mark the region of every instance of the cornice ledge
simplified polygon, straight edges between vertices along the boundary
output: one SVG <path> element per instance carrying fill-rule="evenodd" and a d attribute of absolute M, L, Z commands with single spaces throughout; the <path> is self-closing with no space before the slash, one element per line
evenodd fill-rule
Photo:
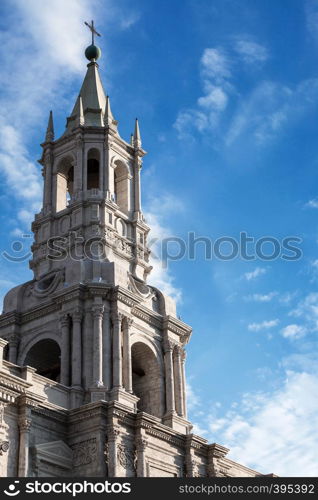
<path fill-rule="evenodd" d="M 4 327 L 9 325 L 12 324 L 20 324 L 21 320 L 21 315 L 19 312 L 15 311 L 10 311 L 12 312 L 5 313 L 0 315 L 0 327 Z"/>
<path fill-rule="evenodd" d="M 139 304 L 141 299 L 134 294 L 128 290 L 118 285 L 118 286 L 114 287 L 111 295 L 111 299 L 113 302 L 118 301 L 122 302 L 127 305 L 131 307 L 133 307 Z"/>

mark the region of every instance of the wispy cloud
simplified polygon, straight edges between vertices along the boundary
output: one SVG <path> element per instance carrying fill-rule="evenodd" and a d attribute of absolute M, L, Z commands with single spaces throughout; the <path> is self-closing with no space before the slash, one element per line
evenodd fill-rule
<path fill-rule="evenodd" d="M 228 56 L 222 48 L 206 48 L 204 51 L 200 61 L 200 70 L 204 95 L 198 98 L 196 107 L 190 108 L 180 111 L 176 120 L 174 126 L 178 133 L 179 138 L 187 137 L 191 137 L 191 130 L 195 129 L 201 132 L 208 130 L 217 126 L 220 115 L 226 109 L 231 91 L 233 87 L 230 82 L 231 74 L 231 62 Z"/>
<path fill-rule="evenodd" d="M 307 207 L 317 209 L 318 207 L 318 199 L 312 199 L 308 201 L 305 205 L 305 207 Z"/>
<path fill-rule="evenodd" d="M 243 298 L 247 301 L 262 302 L 268 302 L 272 301 L 272 299 L 278 295 L 278 292 L 274 291 L 273 291 L 266 294 L 262 294 L 256 293 L 246 296 Z"/>
<path fill-rule="evenodd" d="M 149 284 L 157 287 L 165 293 L 175 299 L 177 303 L 181 301 L 182 297 L 182 290 L 173 284 L 175 280 L 169 269 L 162 260 L 162 240 L 172 236 L 173 232 L 168 223 L 171 213 L 175 213 L 184 211 L 184 203 L 178 198 L 171 194 L 163 193 L 161 197 L 155 197 L 149 198 L 148 202 L 145 207 L 145 217 L 151 229 L 148 239 L 150 244 L 151 252 L 150 263 L 153 267 L 148 280 Z"/>
<path fill-rule="evenodd" d="M 306 328 L 300 325 L 294 324 L 290 324 L 285 327 L 281 330 L 282 336 L 289 339 L 298 339 L 303 337 L 307 332 Z"/>
<path fill-rule="evenodd" d="M 271 81 L 261 81 L 245 98 L 241 99 L 237 110 L 232 117 L 225 139 L 225 143 L 228 147 L 243 137 L 251 139 L 260 147 L 276 137 L 281 133 L 285 126 L 294 124 L 301 117 L 306 113 L 311 111 L 317 100 L 318 94 L 318 79 L 308 79 L 301 82 L 294 87 Z"/>
<path fill-rule="evenodd" d="M 254 270 L 250 272 L 244 273 L 243 277 L 248 281 L 254 280 L 255 279 L 262 275 L 264 275 L 267 271 L 267 269 L 265 268 L 260 267 L 256 267 L 255 270 Z"/>
<path fill-rule="evenodd" d="M 259 331 L 271 329 L 279 324 L 279 319 L 275 319 L 273 320 L 265 320 L 259 323 L 250 323 L 248 326 L 248 330 L 257 332 Z"/>
<path fill-rule="evenodd" d="M 238 409 L 229 411 L 222 419 L 211 422 L 211 432 L 217 429 L 224 442 L 231 450 L 231 457 L 255 468 L 263 473 L 272 472 L 282 476 L 295 476 L 295 471 L 301 476 L 316 476 L 318 472 L 316 453 L 318 439 L 316 430 L 318 423 L 318 399 L 317 390 L 318 376 L 315 374 L 287 372 L 284 384 L 275 393 L 262 393 L 246 394 L 240 404 Z M 306 448 L 306 454 L 302 451 Z"/>
<path fill-rule="evenodd" d="M 235 42 L 234 49 L 245 63 L 249 64 L 264 63 L 268 59 L 269 55 L 267 48 L 260 44 L 253 41 L 249 39 L 240 39 Z"/>

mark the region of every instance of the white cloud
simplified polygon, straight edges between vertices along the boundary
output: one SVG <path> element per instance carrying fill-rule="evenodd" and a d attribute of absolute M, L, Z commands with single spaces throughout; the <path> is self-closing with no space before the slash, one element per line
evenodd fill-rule
<path fill-rule="evenodd" d="M 274 327 L 278 325 L 279 321 L 278 319 L 273 319 L 275 320 L 264 320 L 263 322 L 257 323 L 252 323 L 248 325 L 248 330 L 257 332 L 262 330 L 266 330 Z"/>
<path fill-rule="evenodd" d="M 318 4 L 317 0 L 306 0 L 305 5 L 306 22 L 308 31 L 314 39 L 318 40 Z"/>
<path fill-rule="evenodd" d="M 257 43 L 250 40 L 242 39 L 235 41 L 234 48 L 244 62 L 248 64 L 262 63 L 266 61 L 269 57 L 267 48 L 262 45 Z"/>
<path fill-rule="evenodd" d="M 206 109 L 224 110 L 226 106 L 228 101 L 228 97 L 224 91 L 221 87 L 213 86 L 213 84 L 210 88 L 209 93 L 205 96 L 199 98 L 198 101 L 199 106 Z"/>
<path fill-rule="evenodd" d="M 243 394 L 230 405 L 229 410 L 223 413 L 213 404 L 207 412 L 207 402 L 198 400 L 190 416 L 195 422 L 196 426 L 210 442 L 218 442 L 230 449 L 229 458 L 252 468 L 264 474 L 272 472 L 282 477 L 286 476 L 297 477 L 318 476 L 317 454 L 318 442 L 317 428 L 318 424 L 318 368 L 317 345 L 308 346 L 308 351 L 291 355 L 281 360 L 282 373 L 275 378 L 272 391 L 259 391 Z M 264 380 L 274 375 L 271 369 L 264 366 L 261 371 L 256 369 L 256 375 Z"/>
<path fill-rule="evenodd" d="M 151 198 L 151 202 L 146 204 L 145 215 L 147 222 L 151 228 L 148 239 L 151 251 L 150 262 L 153 268 L 148 279 L 148 283 L 159 288 L 164 293 L 175 299 L 177 303 L 181 301 L 182 297 L 182 290 L 174 285 L 174 278 L 170 272 L 163 259 L 162 250 L 162 241 L 172 236 L 173 232 L 165 222 L 171 215 L 171 213 L 181 212 L 185 209 L 182 201 L 173 195 L 165 193 L 159 198 Z"/>
<path fill-rule="evenodd" d="M 258 267 L 256 267 L 256 269 L 254 271 L 248 272 L 244 274 L 244 278 L 248 281 L 253 280 L 260 276 L 265 274 L 267 272 L 266 268 Z"/>
<path fill-rule="evenodd" d="M 260 294 L 256 293 L 247 296 L 243 298 L 248 301 L 263 302 L 270 302 L 273 298 L 277 296 L 278 294 L 278 293 L 274 291 L 267 294 Z"/>
<path fill-rule="evenodd" d="M 222 49 L 218 48 L 206 48 L 203 53 L 201 60 L 201 70 L 205 78 L 206 77 L 217 81 L 221 81 L 231 77 L 230 65 L 230 61 L 228 57 Z"/>
<path fill-rule="evenodd" d="M 204 95 L 198 98 L 197 102 L 198 108 L 190 108 L 180 111 L 174 124 L 174 128 L 178 131 L 179 138 L 190 138 L 193 130 L 201 132 L 215 128 L 218 124 L 221 115 L 227 107 L 229 99 L 229 95 L 232 91 L 232 85 L 230 84 L 231 72 L 231 62 L 226 53 L 221 48 L 206 48 L 204 51 L 200 61 L 200 70 Z"/>
<path fill-rule="evenodd" d="M 312 199 L 308 201 L 305 205 L 305 207 L 306 207 L 317 209 L 318 207 L 318 200 L 316 199 Z"/>
<path fill-rule="evenodd" d="M 283 337 L 291 339 L 298 339 L 304 336 L 307 332 L 306 328 L 300 325 L 294 324 L 290 324 L 283 328 L 281 331 Z"/>
<path fill-rule="evenodd" d="M 242 137 L 246 137 L 247 140 L 252 140 L 254 144 L 261 146 L 266 144 L 278 136 L 284 129 L 284 127 L 293 125 L 301 117 L 312 110 L 318 98 L 318 79 L 308 79 L 301 82 L 294 87 L 288 87 L 279 83 L 271 81 L 261 81 L 246 98 L 241 100 L 236 112 L 232 117 L 230 125 L 225 135 L 225 145 L 230 146 L 238 140 L 242 141 Z"/>
<path fill-rule="evenodd" d="M 228 412 L 222 419 L 213 419 L 210 427 L 212 432 L 218 431 L 219 436 L 222 436 L 222 443 L 230 448 L 230 455 L 233 459 L 250 466 L 263 473 L 273 472 L 282 476 L 317 476 L 318 472 L 317 457 L 318 436 L 316 431 L 318 423 L 318 397 L 317 388 L 318 378 L 317 374 L 287 372 L 285 380 L 281 388 L 271 393 L 262 393 L 246 394 L 241 402 L 239 410 Z"/>

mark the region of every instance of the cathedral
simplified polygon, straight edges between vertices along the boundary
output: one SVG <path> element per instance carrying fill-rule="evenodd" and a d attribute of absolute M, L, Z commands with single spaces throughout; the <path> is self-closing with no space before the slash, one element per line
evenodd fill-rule
<path fill-rule="evenodd" d="M 187 418 L 185 372 L 186 348 L 191 336 L 191 328 L 178 318 L 174 301 L 146 282 L 151 270 L 147 237 L 150 229 L 142 213 L 140 172 L 145 154 L 137 120 L 129 143 L 122 139 L 101 81 L 97 62 L 101 53 L 94 40 L 84 53 L 89 62 L 81 88 L 63 134 L 55 139 L 52 111 L 42 147 L 43 205 L 32 224 L 34 239 L 30 263 L 33 279 L 10 290 L 5 297 L 0 323 L 0 476 L 46 477 L 204 477 L 263 476 L 261 474 L 229 459 L 228 449 L 194 434 Z"/>

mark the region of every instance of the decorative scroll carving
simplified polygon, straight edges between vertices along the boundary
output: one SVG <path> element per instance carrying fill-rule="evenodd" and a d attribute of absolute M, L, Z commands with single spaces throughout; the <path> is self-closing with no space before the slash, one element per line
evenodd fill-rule
<path fill-rule="evenodd" d="M 118 461 L 122 467 L 126 470 L 132 471 L 136 471 L 137 459 L 137 454 L 136 450 L 131 449 L 127 448 L 122 444 L 119 444 L 117 448 L 117 455 Z"/>
<path fill-rule="evenodd" d="M 97 457 L 97 450 L 96 437 L 88 440 L 77 443 L 71 447 L 73 451 L 73 466 L 76 467 L 89 464 L 96 461 Z"/>
<path fill-rule="evenodd" d="M 9 450 L 9 441 L 0 441 L 0 454 L 1 456 Z"/>

